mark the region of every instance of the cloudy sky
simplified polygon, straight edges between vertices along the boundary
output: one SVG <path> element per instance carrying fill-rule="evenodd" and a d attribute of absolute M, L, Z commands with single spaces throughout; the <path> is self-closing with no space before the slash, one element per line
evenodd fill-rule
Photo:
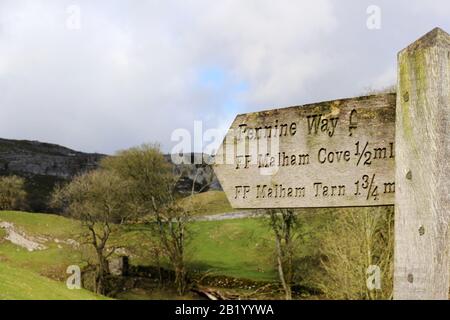
<path fill-rule="evenodd" d="M 292 0 L 150 0 L 146 1 L 78 0 L 0 0 L 0 138 L 37 140 L 61 144 L 81 151 L 109 153 L 145 142 L 160 142 L 166 152 L 176 143 L 170 140 L 175 129 L 183 129 L 193 132 L 194 121 L 201 121 L 203 131 L 210 129 L 226 130 L 237 113 L 361 95 L 369 88 L 378 89 L 396 83 L 396 52 L 437 26 L 450 31 L 450 0 L 370 0 L 316 0 L 312 1 Z"/>

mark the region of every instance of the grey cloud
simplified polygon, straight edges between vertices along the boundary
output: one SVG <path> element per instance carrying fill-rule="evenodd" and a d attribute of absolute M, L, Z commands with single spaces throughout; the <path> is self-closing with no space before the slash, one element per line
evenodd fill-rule
<path fill-rule="evenodd" d="M 160 141 L 167 151 L 173 144 L 169 137 L 175 128 L 192 129 L 194 120 L 204 120 L 204 128 L 226 128 L 237 113 L 277 106 L 284 106 L 362 94 L 366 88 L 384 86 L 395 80 L 396 52 L 437 25 L 450 31 L 450 23 L 447 18 L 450 6 L 447 1 L 372 1 L 350 0 L 338 1 L 324 0 L 308 1 L 288 0 L 275 2 L 267 0 L 191 1 L 18 1 L 0 0 L 0 137 L 34 139 L 57 143 L 85 151 L 111 152 L 147 141 Z M 235 90 L 236 85 L 226 84 L 218 88 L 203 87 L 198 80 L 199 72 L 211 66 L 223 69 L 233 83 L 245 83 L 245 90 Z M 382 29 L 370 31 L 366 27 L 366 7 L 373 3 L 382 9 Z M 77 4 L 81 10 L 81 30 L 73 30 L 66 28 L 67 6 Z M 231 110 L 229 100 L 235 101 Z"/>

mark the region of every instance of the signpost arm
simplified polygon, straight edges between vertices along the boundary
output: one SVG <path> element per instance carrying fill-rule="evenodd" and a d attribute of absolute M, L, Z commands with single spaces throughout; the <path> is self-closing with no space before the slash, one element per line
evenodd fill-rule
<path fill-rule="evenodd" d="M 449 225 L 450 208 L 449 204 L 450 158 L 449 146 L 450 108 L 450 36 L 438 27 L 399 53 L 398 58 L 398 79 L 396 121 L 396 176 L 395 231 L 394 294 L 394 299 L 448 299 L 449 283 Z"/>

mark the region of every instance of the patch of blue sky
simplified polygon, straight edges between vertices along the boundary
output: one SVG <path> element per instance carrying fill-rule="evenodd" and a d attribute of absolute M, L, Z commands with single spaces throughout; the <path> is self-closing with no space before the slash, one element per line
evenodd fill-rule
<path fill-rule="evenodd" d="M 248 92 L 250 85 L 245 81 L 240 81 L 238 80 L 223 68 L 216 66 L 209 66 L 199 71 L 198 78 L 198 82 L 201 87 L 208 90 L 214 91 L 222 101 L 220 101 L 221 109 L 227 114 L 236 113 L 243 109 L 244 107 L 241 97 L 243 93 Z"/>
<path fill-rule="evenodd" d="M 200 85 L 208 88 L 215 89 L 219 89 L 225 86 L 227 81 L 226 82 L 227 78 L 226 73 L 222 68 L 216 67 L 208 67 L 201 70 L 200 70 L 198 78 L 199 82 Z"/>

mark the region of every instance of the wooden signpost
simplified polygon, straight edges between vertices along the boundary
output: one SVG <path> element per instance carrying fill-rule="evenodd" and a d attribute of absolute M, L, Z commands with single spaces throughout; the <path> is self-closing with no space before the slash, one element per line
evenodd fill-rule
<path fill-rule="evenodd" d="M 238 115 L 233 123 L 216 155 L 214 170 L 233 208 L 293 208 L 340 207 L 395 205 L 395 246 L 394 299 L 448 299 L 449 283 L 449 189 L 450 63 L 450 36 L 440 29 L 435 29 L 399 53 L 398 82 L 397 94 L 385 94 L 332 101 Z"/>
<path fill-rule="evenodd" d="M 450 169 L 450 36 L 439 28 L 434 30 L 398 54 L 398 82 L 396 120 L 396 187 L 395 208 L 394 297 L 398 299 L 448 299 L 449 285 L 449 235 L 450 197 L 449 193 Z"/>

